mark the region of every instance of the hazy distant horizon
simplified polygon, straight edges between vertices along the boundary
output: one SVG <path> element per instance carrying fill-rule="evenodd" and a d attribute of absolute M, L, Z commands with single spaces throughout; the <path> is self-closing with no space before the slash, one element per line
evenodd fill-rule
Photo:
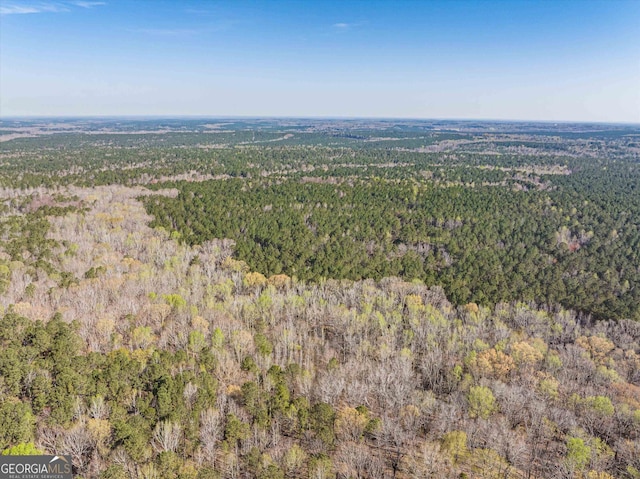
<path fill-rule="evenodd" d="M 428 122 L 474 122 L 497 123 L 523 123 L 548 124 L 620 125 L 631 126 L 640 125 L 640 121 L 633 122 L 617 121 L 591 121 L 569 120 L 542 120 L 520 119 L 472 118 L 440 118 L 418 117 L 377 117 L 371 116 L 367 117 L 327 116 L 285 116 L 267 115 L 263 116 L 249 115 L 220 115 L 216 114 L 206 115 L 44 115 L 0 115 L 0 121 L 24 120 L 26 121 L 47 120 L 154 120 L 158 121 L 165 120 L 240 120 L 244 121 L 253 120 L 304 120 L 327 121 L 395 121 L 400 122 L 405 121 Z"/>
<path fill-rule="evenodd" d="M 634 0 L 538 2 L 514 1 L 345 1 L 308 2 L 280 0 L 266 3 L 247 0 L 219 3 L 200 0 L 142 2 L 129 0 L 80 1 L 76 0 L 3 0 L 0 11 L 0 117 L 167 117 L 439 119 L 443 120 L 620 123 L 640 124 L 640 2 Z"/>

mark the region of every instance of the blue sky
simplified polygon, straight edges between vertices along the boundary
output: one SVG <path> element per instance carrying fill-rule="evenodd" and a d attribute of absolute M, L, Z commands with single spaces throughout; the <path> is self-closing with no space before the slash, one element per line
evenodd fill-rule
<path fill-rule="evenodd" d="M 0 0 L 0 115 L 126 115 L 287 116 L 518 119 L 522 120 L 640 122 L 640 0 L 382 1 L 282 1 L 54 0 Z"/>

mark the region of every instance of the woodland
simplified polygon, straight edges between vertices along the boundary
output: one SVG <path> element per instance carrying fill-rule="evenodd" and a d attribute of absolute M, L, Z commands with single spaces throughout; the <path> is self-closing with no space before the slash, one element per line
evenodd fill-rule
<path fill-rule="evenodd" d="M 606 125 L 337 120 L 69 120 L 0 123 L 0 396 L 0 450 L 4 454 L 71 454 L 75 477 L 109 479 L 301 478 L 317 479 L 394 478 L 640 478 L 640 128 L 625 125 Z"/>

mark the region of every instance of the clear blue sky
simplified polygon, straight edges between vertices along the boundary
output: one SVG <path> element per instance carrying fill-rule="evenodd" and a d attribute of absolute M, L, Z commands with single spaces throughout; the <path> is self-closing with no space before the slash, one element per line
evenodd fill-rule
<path fill-rule="evenodd" d="M 52 0 L 0 0 L 0 115 L 156 115 L 464 118 L 640 122 L 640 0 L 373 1 L 282 1 Z"/>

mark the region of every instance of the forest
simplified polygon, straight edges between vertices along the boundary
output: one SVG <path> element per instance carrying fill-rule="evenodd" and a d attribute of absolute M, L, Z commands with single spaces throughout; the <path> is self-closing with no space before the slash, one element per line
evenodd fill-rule
<path fill-rule="evenodd" d="M 0 122 L 0 168 L 0 450 L 4 454 L 71 454 L 75 477 L 108 479 L 289 478 L 640 478 L 640 129 L 629 126 L 348 120 L 235 120 L 64 121 L 59 124 Z"/>

